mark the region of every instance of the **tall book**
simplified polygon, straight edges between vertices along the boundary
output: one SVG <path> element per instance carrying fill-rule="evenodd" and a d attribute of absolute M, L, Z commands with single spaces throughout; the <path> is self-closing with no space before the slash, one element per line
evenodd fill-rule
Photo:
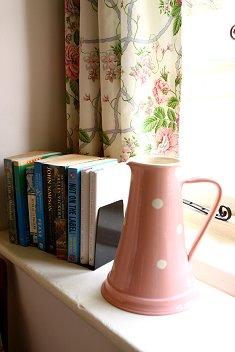
<path fill-rule="evenodd" d="M 95 263 L 95 257 L 96 235 L 97 225 L 98 211 L 100 207 L 113 203 L 120 200 L 123 200 L 124 210 L 125 211 L 127 203 L 129 192 L 131 173 L 129 166 L 125 163 L 119 163 L 111 166 L 94 170 L 90 172 L 90 205 L 89 228 L 89 265 L 93 267 Z"/>
<path fill-rule="evenodd" d="M 43 163 L 48 163 L 48 159 L 42 159 L 44 160 L 39 160 L 34 162 L 34 182 L 36 201 L 36 220 L 37 234 L 38 248 L 41 250 L 45 251 L 46 249 L 45 233 L 44 218 L 44 200 L 43 179 L 43 169 L 42 167 Z M 63 153 L 59 152 L 55 152 L 50 158 L 50 160 L 53 160 Z"/>
<path fill-rule="evenodd" d="M 30 241 L 29 223 L 28 214 L 28 210 L 27 193 L 25 171 L 27 166 L 29 166 L 33 164 L 35 160 L 49 157 L 54 152 L 48 151 L 35 150 L 24 154 L 20 154 L 4 158 L 4 164 L 6 179 L 8 219 L 9 229 L 9 238 L 11 242 L 19 244 L 25 246 L 29 245 Z"/>
<path fill-rule="evenodd" d="M 92 169 L 93 168 L 86 168 L 88 169 L 83 169 L 81 173 L 81 214 L 80 235 L 80 264 L 84 265 L 88 265 L 89 261 L 89 224 L 90 202 L 90 173 Z"/>
<path fill-rule="evenodd" d="M 30 245 L 38 247 L 37 231 L 36 216 L 36 198 L 34 182 L 34 166 L 30 166 L 26 168 L 26 178 L 27 190 L 28 210 L 29 221 L 30 237 Z"/>
<path fill-rule="evenodd" d="M 68 213 L 67 209 L 68 205 L 68 185 L 67 183 L 68 173 L 67 169 L 70 165 L 87 162 L 100 159 L 98 157 L 85 155 L 73 154 L 68 154 L 63 156 L 59 156 L 53 161 L 49 161 L 43 165 L 44 205 L 45 232 L 46 246 L 46 251 L 57 256 L 60 259 L 67 260 L 67 250 L 68 238 L 67 229 Z"/>
<path fill-rule="evenodd" d="M 81 217 L 81 171 L 84 169 L 95 167 L 99 165 L 108 165 L 119 162 L 117 159 L 109 158 L 100 158 L 99 160 L 95 160 L 90 162 L 82 163 L 68 167 L 68 258 L 67 258 L 69 262 L 80 263 L 80 239 Z"/>
<path fill-rule="evenodd" d="M 6 202 L 8 218 L 8 224 L 9 238 L 10 242 L 17 244 L 18 244 L 18 233 L 17 224 L 16 203 L 15 199 L 14 178 L 14 173 L 12 160 L 8 159 L 4 159 L 5 182 L 6 186 Z"/>
<path fill-rule="evenodd" d="M 83 169 L 81 172 L 81 210 L 80 233 L 80 264 L 84 265 L 88 265 L 89 263 L 89 228 L 90 206 L 90 172 L 102 168 L 111 166 L 109 163 L 104 165 L 98 164 L 92 167 L 88 167 Z"/>

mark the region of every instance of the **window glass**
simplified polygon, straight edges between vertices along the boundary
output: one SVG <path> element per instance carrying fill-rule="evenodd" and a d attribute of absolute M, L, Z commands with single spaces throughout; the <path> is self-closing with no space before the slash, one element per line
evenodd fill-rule
<path fill-rule="evenodd" d="M 183 13 L 182 37 L 183 69 L 180 138 L 180 155 L 186 176 L 197 176 L 214 178 L 222 185 L 224 197 L 223 203 L 227 202 L 235 214 L 235 114 L 235 40 L 231 38 L 230 31 L 235 22 L 235 0 L 229 0 L 211 1 L 207 0 L 198 0 L 194 1 L 187 1 Z M 196 190 L 199 200 L 204 196 L 206 205 L 210 205 L 213 192 L 208 185 L 199 188 L 203 192 Z"/>

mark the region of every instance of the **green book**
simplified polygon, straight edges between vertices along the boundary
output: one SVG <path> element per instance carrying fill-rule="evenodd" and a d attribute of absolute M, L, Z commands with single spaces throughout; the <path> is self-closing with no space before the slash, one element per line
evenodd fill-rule
<path fill-rule="evenodd" d="M 11 242 L 25 246 L 30 245 L 30 231 L 29 227 L 28 206 L 27 194 L 26 177 L 26 168 L 31 165 L 33 165 L 34 161 L 46 158 L 52 156 L 56 153 L 52 151 L 43 151 L 39 150 L 37 151 L 31 151 L 24 154 L 20 154 L 8 157 L 4 159 L 4 166 L 6 178 L 7 203 L 8 215 L 9 234 L 9 238 Z"/>

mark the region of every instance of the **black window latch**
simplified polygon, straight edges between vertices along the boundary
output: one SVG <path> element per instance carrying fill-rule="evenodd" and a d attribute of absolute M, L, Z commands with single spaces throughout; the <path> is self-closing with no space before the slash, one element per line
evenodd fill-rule
<path fill-rule="evenodd" d="M 226 221 L 230 219 L 232 215 L 232 212 L 229 206 L 221 205 L 218 210 L 218 212 L 215 216 L 215 218 L 220 219 L 218 220 Z M 196 210 L 205 214 L 208 214 L 210 210 L 210 209 L 199 205 L 191 201 L 184 199 L 183 198 L 183 203 L 195 209 Z"/>

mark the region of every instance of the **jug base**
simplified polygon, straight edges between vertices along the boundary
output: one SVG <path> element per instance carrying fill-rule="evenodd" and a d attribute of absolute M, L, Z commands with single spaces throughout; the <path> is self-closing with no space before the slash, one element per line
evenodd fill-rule
<path fill-rule="evenodd" d="M 133 313 L 145 315 L 165 315 L 178 313 L 190 308 L 197 302 L 199 296 L 197 286 L 195 285 L 185 292 L 179 295 L 167 298 L 155 298 L 157 299 L 139 297 L 130 295 L 117 290 L 109 283 L 107 278 L 103 283 L 101 287 L 101 292 L 103 297 L 110 303 L 120 309 Z"/>

